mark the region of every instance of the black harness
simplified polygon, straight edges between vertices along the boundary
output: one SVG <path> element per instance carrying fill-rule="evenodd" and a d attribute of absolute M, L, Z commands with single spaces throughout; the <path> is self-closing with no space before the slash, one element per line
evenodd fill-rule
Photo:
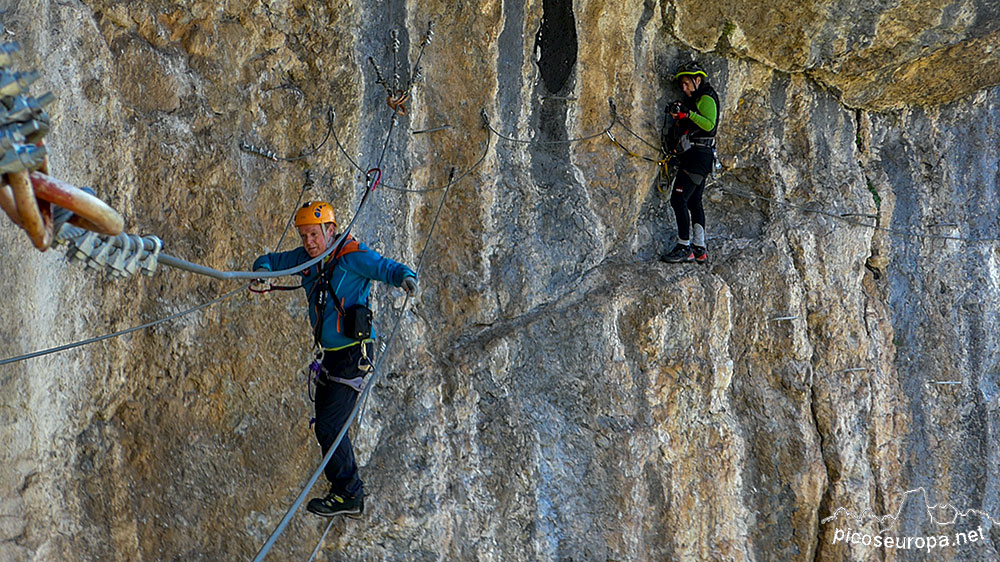
<path fill-rule="evenodd" d="M 325 318 L 325 310 L 331 297 L 343 324 L 343 334 L 351 339 L 362 340 L 370 338 L 373 319 L 372 311 L 365 305 L 359 303 L 345 309 L 341 301 L 337 296 L 332 284 L 332 280 L 335 269 L 341 258 L 340 253 L 348 239 L 346 235 L 332 254 L 336 257 L 326 266 L 319 270 L 319 278 L 313 286 L 308 299 L 316 309 L 317 319 L 314 329 L 314 342 L 317 347 L 322 347 L 321 340 Z"/>

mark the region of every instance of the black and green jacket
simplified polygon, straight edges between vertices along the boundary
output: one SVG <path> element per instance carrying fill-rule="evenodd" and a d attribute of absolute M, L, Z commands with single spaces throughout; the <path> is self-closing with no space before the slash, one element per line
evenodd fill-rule
<path fill-rule="evenodd" d="M 703 81 L 697 90 L 689 97 L 683 101 L 684 112 L 688 114 L 686 118 L 672 120 L 668 109 L 665 115 L 662 136 L 663 147 L 666 152 L 672 153 L 681 137 L 686 134 L 692 141 L 714 138 L 718 128 L 721 106 L 717 93 L 707 81 Z"/>
<path fill-rule="evenodd" d="M 687 128 L 692 139 L 714 137 L 718 128 L 720 104 L 717 93 L 707 81 L 699 87 L 685 103 L 689 117 L 680 121 L 681 126 Z M 692 108 L 690 104 L 692 100 L 697 100 Z"/>

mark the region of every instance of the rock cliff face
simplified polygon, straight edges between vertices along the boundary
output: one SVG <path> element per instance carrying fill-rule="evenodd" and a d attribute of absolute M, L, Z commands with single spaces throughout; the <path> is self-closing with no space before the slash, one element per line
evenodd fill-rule
<path fill-rule="evenodd" d="M 0 1 L 5 37 L 24 46 L 19 65 L 44 72 L 31 91 L 58 93 L 49 142 L 53 175 L 95 189 L 124 214 L 129 232 L 161 236 L 167 253 L 223 270 L 242 269 L 277 243 L 309 172 L 308 198 L 330 198 L 345 223 L 359 202 L 363 180 L 328 135 L 328 113 L 348 155 L 364 168 L 381 163 L 387 184 L 418 189 L 446 184 L 452 167 L 473 172 L 450 190 L 414 193 L 380 189 L 358 218 L 354 232 L 382 253 L 415 266 L 422 255 L 422 299 L 404 311 L 399 291 L 380 286 L 374 298 L 383 337 L 401 314 L 403 324 L 354 440 L 370 500 L 364 521 L 337 521 L 317 557 L 321 560 L 1000 560 L 1000 530 L 983 515 L 984 541 L 922 553 L 838 540 L 837 512 L 894 514 L 906 490 L 924 487 L 931 501 L 1000 517 L 1000 364 L 1000 256 L 997 248 L 1000 7 L 989 1 L 743 3 L 679 1 L 379 2 L 44 2 Z M 264 542 L 318 463 L 303 375 L 310 341 L 300 293 L 239 297 L 124 337 L 0 367 L 0 560 L 249 560 Z M 71 264 L 59 252 L 36 253 L 22 232 L 6 221 L 0 229 L 0 270 L 8 304 L 0 313 L 0 356 L 7 357 L 136 326 L 210 300 L 239 286 L 164 268 L 153 277 L 117 281 Z M 664 105 L 679 96 L 670 70 L 693 55 L 707 67 L 724 105 L 719 151 L 722 167 L 707 192 L 710 265 L 668 266 L 655 259 L 673 243 L 673 215 L 651 164 L 625 153 L 599 134 L 612 120 L 608 98 L 618 106 L 614 135 L 637 152 L 648 148 L 623 128 L 657 139 Z M 406 114 L 393 120 L 368 56 L 391 83 L 395 29 L 401 79 L 410 74 L 428 21 L 436 22 Z M 302 511 L 279 540 L 268 559 L 306 560 L 326 526 Z M 275 162 L 240 148 L 250 143 L 301 160 Z M 534 143 L 503 140 L 485 130 L 480 110 L 499 133 Z M 444 210 L 429 241 L 436 208 L 447 192 Z"/>

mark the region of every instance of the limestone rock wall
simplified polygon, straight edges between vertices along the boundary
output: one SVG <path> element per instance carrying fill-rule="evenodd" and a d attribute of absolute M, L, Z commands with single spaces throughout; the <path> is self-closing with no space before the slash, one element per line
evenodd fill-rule
<path fill-rule="evenodd" d="M 380 189 L 358 218 L 354 232 L 380 252 L 415 266 L 422 255 L 422 298 L 404 312 L 400 291 L 380 286 L 374 296 L 383 337 L 401 314 L 402 327 L 354 440 L 370 500 L 365 520 L 336 522 L 319 560 L 919 560 L 921 555 L 835 542 L 834 511 L 892 513 L 904 491 L 923 486 L 935 500 L 1000 516 L 997 477 L 998 371 L 998 157 L 997 7 L 991 2 L 807 3 L 534 1 L 526 2 L 42 2 L 0 2 L 5 38 L 23 44 L 22 65 L 44 70 L 33 91 L 58 93 L 49 143 L 53 174 L 96 191 L 123 212 L 129 232 L 163 237 L 168 253 L 220 269 L 246 269 L 257 255 L 275 247 L 299 196 L 332 200 L 344 225 L 363 192 L 361 175 L 328 135 L 328 115 L 347 154 L 362 168 L 381 164 L 389 185 L 417 189 L 447 184 L 451 168 L 472 173 L 451 189 L 430 241 L 428 235 L 445 190 L 417 193 Z M 240 296 L 154 328 L 0 369 L 0 560 L 208 560 L 253 558 L 318 463 L 303 375 L 310 340 L 300 293 Z M 68 263 L 59 252 L 36 253 L 20 230 L 0 227 L 0 270 L 10 305 L 0 312 L 0 356 L 7 357 L 143 324 L 210 300 L 239 286 L 164 268 L 152 277 L 117 281 Z M 611 122 L 610 97 L 622 122 L 648 140 L 657 139 L 664 105 L 678 96 L 669 72 L 693 54 L 706 65 L 722 98 L 721 169 L 706 194 L 711 262 L 705 267 L 668 266 L 657 261 L 675 235 L 668 195 L 657 192 L 655 166 L 626 154 L 599 134 Z M 392 81 L 394 29 L 401 79 L 409 75 L 428 21 L 436 22 L 405 116 L 393 119 L 368 58 Z M 294 518 L 269 559 L 307 559 L 325 526 L 303 512 Z M 998 529 L 987 524 L 988 542 L 933 553 L 943 560 L 1000 560 Z M 243 142 L 306 158 L 276 163 L 239 148 Z M 637 152 L 648 148 L 617 123 L 613 134 Z M 294 230 L 279 248 L 295 247 Z"/>

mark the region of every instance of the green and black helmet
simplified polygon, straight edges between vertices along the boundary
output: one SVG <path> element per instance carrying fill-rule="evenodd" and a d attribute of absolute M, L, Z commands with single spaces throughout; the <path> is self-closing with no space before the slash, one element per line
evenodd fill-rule
<path fill-rule="evenodd" d="M 692 61 L 683 64 L 679 66 L 675 74 L 674 80 L 678 80 L 683 76 L 701 76 L 707 79 L 708 75 L 697 62 Z"/>

